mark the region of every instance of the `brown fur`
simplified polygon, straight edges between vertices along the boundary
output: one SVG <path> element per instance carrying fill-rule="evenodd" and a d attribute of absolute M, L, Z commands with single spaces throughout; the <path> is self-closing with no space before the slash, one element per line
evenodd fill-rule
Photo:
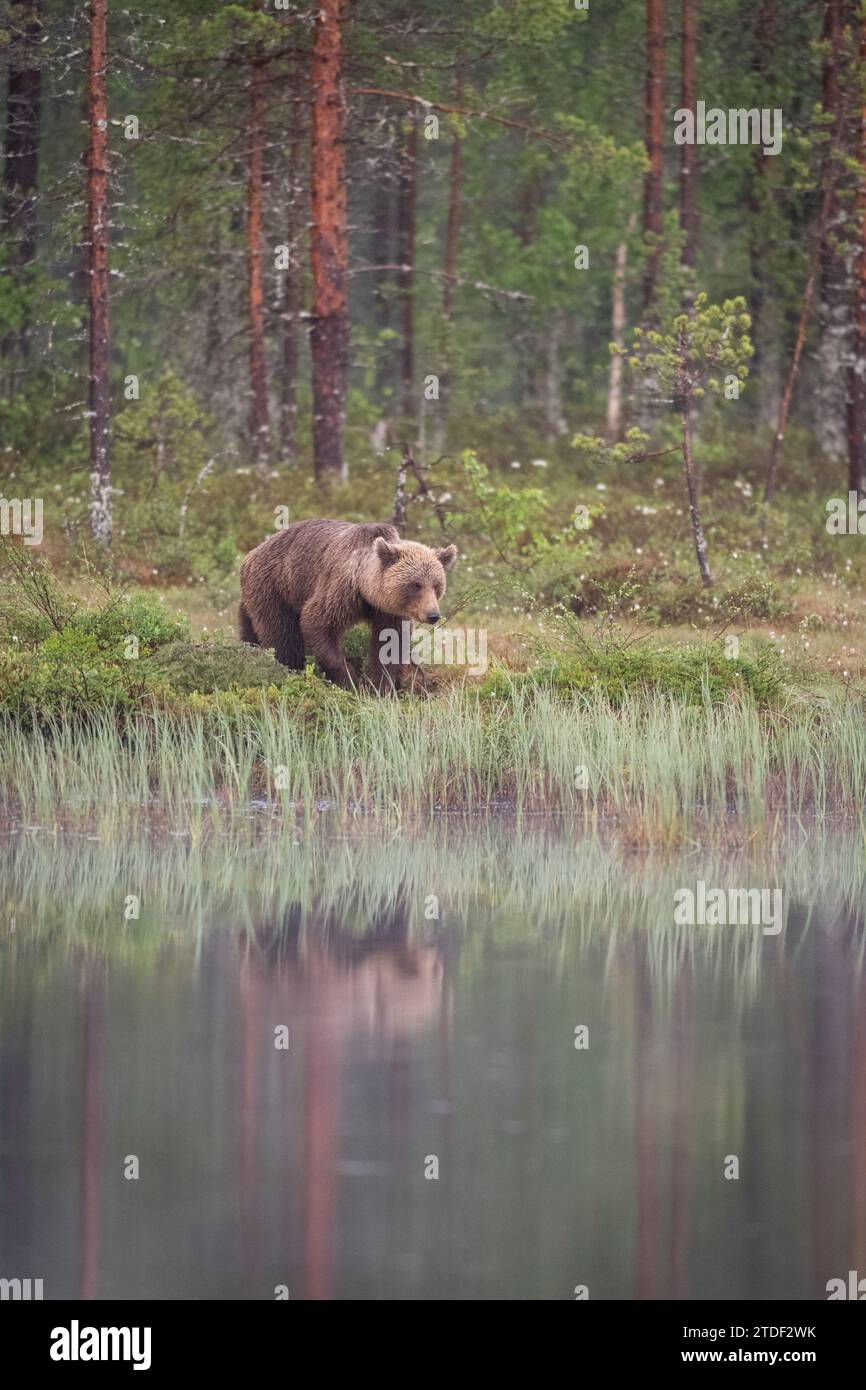
<path fill-rule="evenodd" d="M 326 675 L 337 684 L 348 685 L 352 678 L 341 648 L 342 633 L 362 619 L 371 624 L 370 677 L 380 691 L 397 684 L 397 669 L 380 665 L 380 634 L 384 628 L 400 628 L 401 621 L 428 621 L 431 614 L 439 615 L 439 602 L 446 586 L 445 571 L 457 556 L 453 544 L 438 551 L 414 542 L 401 540 L 395 527 L 386 523 L 365 525 L 320 519 L 299 522 L 273 534 L 247 555 L 241 568 L 241 601 L 238 624 L 242 640 L 273 649 L 278 660 L 292 669 L 303 669 L 306 653 L 315 656 Z"/>

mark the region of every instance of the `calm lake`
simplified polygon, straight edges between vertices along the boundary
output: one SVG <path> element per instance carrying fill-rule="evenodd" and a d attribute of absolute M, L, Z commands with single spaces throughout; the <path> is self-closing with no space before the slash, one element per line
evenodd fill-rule
<path fill-rule="evenodd" d="M 825 1299 L 827 1280 L 866 1269 L 866 859 L 861 835 L 811 831 L 775 850 L 625 854 L 556 823 L 444 821 L 391 836 L 370 831 L 225 834 L 193 847 L 185 838 L 107 841 L 21 830 L 0 840 L 0 1277 L 43 1278 L 45 1298 L 273 1299 L 280 1289 L 294 1299 L 573 1299 L 582 1285 L 591 1299 Z M 675 925 L 674 893 L 696 885 L 783 890 L 784 927 L 774 936 L 757 925 Z"/>

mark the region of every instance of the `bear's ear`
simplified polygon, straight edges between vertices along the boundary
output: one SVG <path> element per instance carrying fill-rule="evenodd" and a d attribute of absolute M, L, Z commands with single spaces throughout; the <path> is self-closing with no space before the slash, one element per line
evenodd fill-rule
<path fill-rule="evenodd" d="M 386 567 L 394 563 L 399 557 L 399 550 L 397 546 L 391 544 L 382 537 L 377 537 L 375 544 L 375 550 L 383 566 Z"/>
<path fill-rule="evenodd" d="M 448 570 L 454 562 L 457 557 L 457 548 L 453 543 L 446 547 L 437 551 L 437 557 L 444 569 Z"/>

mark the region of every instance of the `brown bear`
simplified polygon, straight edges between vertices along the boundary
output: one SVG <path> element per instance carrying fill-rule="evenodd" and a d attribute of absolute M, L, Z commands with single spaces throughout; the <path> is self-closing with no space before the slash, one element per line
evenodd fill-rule
<path fill-rule="evenodd" d="M 446 572 L 458 554 L 453 543 L 439 550 L 401 539 L 393 524 L 357 524 L 336 520 L 314 519 L 292 524 L 269 537 L 246 556 L 241 569 L 241 596 L 239 626 L 241 640 L 273 649 L 278 660 L 292 669 L 303 669 L 306 652 L 317 659 L 325 675 L 340 686 L 349 685 L 353 679 L 340 645 L 345 630 L 363 619 L 371 623 L 370 678 L 379 691 L 398 685 L 398 668 L 383 666 L 380 657 L 383 630 L 399 628 L 402 621 L 434 623 L 440 619 L 440 601 L 446 587 Z"/>

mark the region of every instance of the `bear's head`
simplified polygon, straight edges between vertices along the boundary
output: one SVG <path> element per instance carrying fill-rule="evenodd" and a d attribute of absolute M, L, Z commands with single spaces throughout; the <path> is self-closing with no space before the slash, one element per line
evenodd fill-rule
<path fill-rule="evenodd" d="M 436 623 L 440 617 L 440 601 L 446 589 L 446 570 L 450 568 L 457 556 L 456 547 L 452 544 L 438 550 L 410 541 L 390 542 L 379 536 L 375 543 L 375 554 L 380 569 L 375 579 L 375 604 L 381 611 L 404 619 L 427 623 Z"/>

